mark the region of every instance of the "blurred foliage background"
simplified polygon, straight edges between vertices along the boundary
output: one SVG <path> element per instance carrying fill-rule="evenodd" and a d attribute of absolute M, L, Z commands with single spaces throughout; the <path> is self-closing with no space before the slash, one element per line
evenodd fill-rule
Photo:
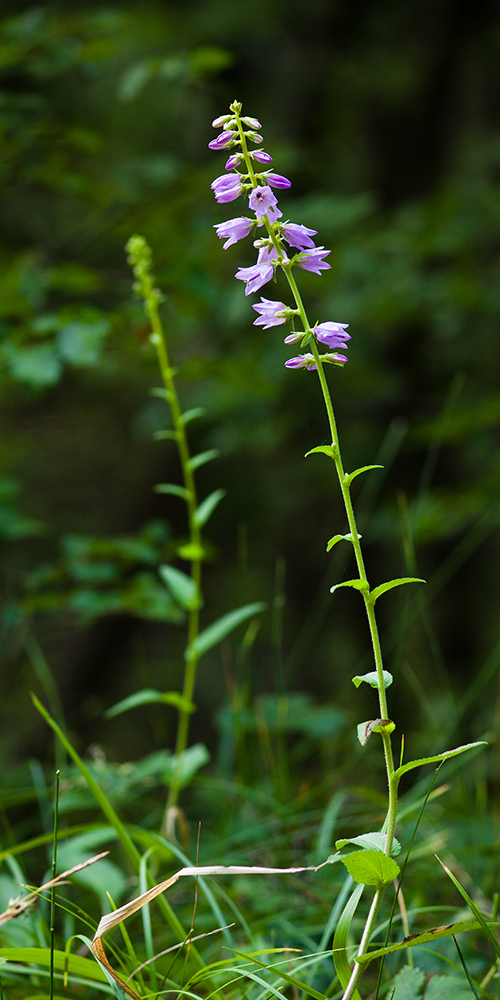
<path fill-rule="evenodd" d="M 495 3 L 442 0 L 397 5 L 393 0 L 286 0 L 183 0 L 29 4 L 3 3 L 0 28 L 0 371 L 2 430 L 0 445 L 0 520 L 2 600 L 1 747 L 5 766 L 34 755 L 51 760 L 52 740 L 28 701 L 30 688 L 63 714 L 80 749 L 98 743 L 111 759 L 130 760 L 173 743 L 175 716 L 156 706 L 107 721 L 104 710 L 141 687 L 180 688 L 184 637 L 179 615 L 157 573 L 158 563 L 170 561 L 186 527 L 178 500 L 153 493 L 154 484 L 179 475 L 171 444 L 152 440 L 165 423 L 164 404 L 148 392 L 160 383 L 143 313 L 133 294 L 123 246 L 133 232 L 144 234 L 153 248 L 158 283 L 166 295 L 163 314 L 184 404 L 206 406 L 206 416 L 193 427 L 195 449 L 219 448 L 221 458 L 198 473 L 202 496 L 222 485 L 228 493 L 210 522 L 211 558 L 205 570 L 205 623 L 244 601 L 266 600 L 268 609 L 246 650 L 227 642 L 201 664 L 191 732 L 228 768 L 235 763 L 227 716 L 239 710 L 239 725 L 251 734 L 260 719 L 277 730 L 276 696 L 290 691 L 287 727 L 301 742 L 294 764 L 300 777 L 327 773 L 338 746 L 336 731 L 376 712 L 371 690 L 354 692 L 350 677 L 371 668 L 361 606 L 354 592 L 329 593 L 329 587 L 351 573 L 347 548 L 325 555 L 327 538 L 345 528 L 332 470 L 322 456 L 301 457 L 328 435 L 315 375 L 285 370 L 281 331 L 260 331 L 234 271 L 254 259 L 250 243 L 223 251 L 212 226 L 242 212 L 242 205 L 217 206 L 209 182 L 223 171 L 224 157 L 208 150 L 213 121 L 236 98 L 262 122 L 266 148 L 294 186 L 279 199 L 287 218 L 318 229 L 320 242 L 331 249 L 332 271 L 303 277 L 302 287 L 313 319 L 350 322 L 350 364 L 331 374 L 347 469 L 379 461 L 385 469 L 360 478 L 356 497 L 372 583 L 409 573 L 429 580 L 419 593 L 394 592 L 380 604 L 388 668 L 395 674 L 392 703 L 416 757 L 449 739 L 479 738 L 495 731 L 500 650 L 499 584 L 500 262 L 500 13 Z"/>

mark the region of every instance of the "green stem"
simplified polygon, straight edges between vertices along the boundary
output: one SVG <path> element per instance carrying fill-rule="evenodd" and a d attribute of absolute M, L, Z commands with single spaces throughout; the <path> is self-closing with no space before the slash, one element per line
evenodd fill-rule
<path fill-rule="evenodd" d="M 336 421 L 331 396 L 313 329 L 309 322 L 293 272 L 293 266 L 287 259 L 280 241 L 278 224 L 272 224 L 266 214 L 263 220 L 269 236 L 278 254 L 278 264 L 284 272 L 296 305 L 296 311 L 303 325 L 304 335 L 312 334 L 309 344 L 316 365 L 330 430 L 332 453 L 346 514 L 359 577 L 365 586 L 361 590 L 366 612 L 376 671 L 380 718 L 385 720 L 389 717 L 383 671 L 383 661 L 374 604 L 370 597 L 370 589 L 365 567 L 350 491 L 351 481 L 344 470 Z M 393 843 L 397 812 L 397 782 L 394 778 L 395 770 L 390 735 L 386 732 L 381 732 L 388 787 L 388 808 L 386 828 L 385 854 L 390 855 Z M 378 889 L 375 893 L 363 933 L 359 954 L 367 947 L 383 895 L 383 889 Z M 247 149 L 243 127 L 237 109 L 235 115 L 251 186 L 255 187 L 258 183 Z M 349 1000 L 353 995 L 363 970 L 355 963 L 350 981 L 342 1000 Z"/>
<path fill-rule="evenodd" d="M 192 551 L 190 575 L 194 585 L 196 599 L 188 610 L 187 651 L 182 694 L 185 704 L 192 704 L 196 679 L 198 660 L 195 641 L 199 632 L 199 610 L 201 602 L 201 567 L 202 555 L 201 532 L 195 516 L 198 504 L 195 481 L 191 464 L 191 456 L 180 404 L 175 384 L 174 371 L 170 364 L 165 336 L 159 313 L 159 293 L 154 287 L 150 266 L 151 262 L 150 251 L 144 245 L 140 258 L 132 253 L 134 269 L 150 323 L 152 332 L 150 339 L 155 346 L 161 375 L 174 426 L 173 436 L 176 442 L 182 470 L 189 534 L 189 545 Z M 187 747 L 189 734 L 190 710 L 180 707 L 175 746 L 176 763 L 169 789 L 166 807 L 167 818 L 176 809 L 182 782 L 182 756 Z"/>

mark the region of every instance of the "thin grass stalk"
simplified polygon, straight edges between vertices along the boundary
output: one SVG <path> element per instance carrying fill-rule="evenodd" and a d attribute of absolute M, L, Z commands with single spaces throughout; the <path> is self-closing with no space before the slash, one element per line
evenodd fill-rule
<path fill-rule="evenodd" d="M 54 992 L 54 963 L 55 941 L 55 897 L 56 887 L 54 884 L 50 890 L 50 968 L 49 974 L 50 990 L 50 1000 L 53 1000 Z M 58 833 L 58 817 L 59 799 L 60 771 L 57 769 L 55 778 L 54 813 L 52 862 L 51 869 L 52 879 L 56 879 L 57 861 Z"/>

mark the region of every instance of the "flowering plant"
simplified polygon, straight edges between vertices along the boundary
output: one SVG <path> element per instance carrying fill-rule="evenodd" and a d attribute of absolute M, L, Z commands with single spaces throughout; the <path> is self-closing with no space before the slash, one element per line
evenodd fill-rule
<path fill-rule="evenodd" d="M 389 717 L 386 691 L 394 678 L 384 667 L 375 609 L 376 602 L 385 593 L 399 586 L 425 581 L 411 577 L 392 579 L 372 588 L 368 580 L 351 495 L 351 486 L 356 477 L 381 466 L 367 465 L 348 473 L 344 468 L 332 399 L 324 368 L 325 364 L 343 367 L 348 360 L 345 353 L 350 336 L 347 323 L 328 320 L 311 325 L 295 277 L 302 269 L 318 274 L 331 267 L 326 260 L 330 251 L 315 244 L 312 238 L 317 232 L 302 224 L 284 221 L 274 190 L 285 190 L 291 186 L 290 180 L 268 168 L 273 158 L 261 147 L 260 122 L 242 114 L 242 105 L 236 101 L 230 105 L 229 113 L 215 119 L 213 126 L 222 130 L 209 146 L 212 150 L 229 152 L 224 174 L 211 183 L 217 203 L 224 204 L 246 196 L 252 217 L 242 216 L 217 224 L 215 228 L 226 249 L 252 233 L 258 261 L 252 267 L 238 267 L 235 277 L 245 283 L 245 296 L 257 292 L 275 278 L 278 270 L 284 273 L 293 301 L 292 305 L 263 297 L 253 308 L 259 314 L 253 324 L 267 329 L 287 323 L 291 331 L 285 338 L 285 344 L 297 344 L 300 354 L 285 361 L 286 367 L 317 371 L 328 420 L 330 443 L 312 448 L 307 454 L 320 453 L 333 460 L 344 505 L 348 528 L 347 532 L 334 534 L 327 543 L 327 552 L 340 542 L 348 542 L 354 553 L 358 575 L 331 588 L 332 592 L 344 586 L 359 591 L 365 606 L 375 669 L 352 679 L 356 687 L 365 682 L 378 692 L 379 718 L 360 723 L 357 728 L 358 739 L 363 746 L 373 732 L 380 735 L 384 757 L 388 797 L 387 813 L 383 828 L 336 844 L 339 850 L 352 843 L 357 850 L 346 855 L 339 853 L 333 860 L 342 860 L 356 884 L 339 920 L 334 938 L 333 957 L 337 976 L 342 988 L 342 1000 L 359 999 L 358 984 L 366 965 L 375 958 L 384 958 L 390 947 L 369 951 L 370 942 L 385 890 L 395 879 L 399 891 L 403 871 L 394 859 L 402 849 L 395 837 L 399 781 L 408 771 L 432 762 L 439 763 L 479 744 L 469 744 L 430 757 L 404 762 L 402 740 L 399 766 L 395 764 L 391 736 L 397 726 Z M 355 911 L 366 886 L 375 888 L 354 961 L 349 964 L 346 948 L 347 937 Z M 445 932 L 451 934 L 455 925 L 450 925 Z M 319 350 L 323 344 L 329 351 Z"/>

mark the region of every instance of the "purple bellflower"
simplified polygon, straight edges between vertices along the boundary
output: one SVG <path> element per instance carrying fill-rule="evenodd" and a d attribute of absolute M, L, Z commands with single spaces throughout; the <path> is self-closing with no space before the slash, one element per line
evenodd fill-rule
<path fill-rule="evenodd" d="M 224 250 L 238 241 L 246 237 L 250 232 L 254 225 L 254 221 L 243 217 L 239 217 L 214 226 L 216 230 L 218 237 L 227 240 L 223 245 Z"/>
<path fill-rule="evenodd" d="M 288 311 L 286 306 L 282 302 L 278 302 L 261 297 L 261 302 L 252 306 L 253 309 L 260 314 L 253 325 L 259 325 L 266 329 L 285 323 L 286 319 L 285 311 Z"/>
<path fill-rule="evenodd" d="M 263 174 L 263 178 L 268 185 L 275 188 L 282 189 L 286 189 L 291 187 L 291 181 L 282 175 L 271 172 L 264 175 Z"/>
<path fill-rule="evenodd" d="M 233 138 L 235 134 L 233 131 L 223 131 L 213 140 L 208 144 L 209 148 L 216 151 L 227 148 L 232 142 Z"/>
<path fill-rule="evenodd" d="M 346 331 L 349 324 L 344 324 L 332 322 L 318 324 L 313 328 L 313 332 L 319 341 L 332 349 L 338 348 L 347 349 L 347 344 L 344 342 L 352 338 Z"/>
<path fill-rule="evenodd" d="M 330 269 L 331 265 L 326 262 L 323 258 L 327 256 L 331 251 L 327 250 L 323 247 L 319 247 L 311 250 L 305 250 L 298 255 L 297 262 L 302 268 L 317 274 L 326 269 Z"/>
<path fill-rule="evenodd" d="M 285 366 L 289 368 L 305 368 L 308 370 L 316 370 L 317 367 L 313 355 L 309 353 L 291 358 L 285 362 Z"/>
<path fill-rule="evenodd" d="M 266 164 L 271 163 L 273 158 L 266 152 L 264 150 L 258 149 L 259 150 L 251 151 L 250 154 L 251 158 L 258 162 L 262 164 Z"/>
<path fill-rule="evenodd" d="M 234 170 L 238 165 L 244 158 L 242 152 L 236 153 L 230 156 L 226 162 L 225 169 L 228 171 Z"/>
<path fill-rule="evenodd" d="M 219 177 L 214 180 L 211 185 L 218 203 L 225 203 L 235 200 L 240 194 L 243 188 L 241 175 L 237 173 L 231 173 Z"/>
<path fill-rule="evenodd" d="M 243 268 L 239 268 L 235 276 L 239 280 L 246 282 L 245 296 L 259 290 L 264 285 L 270 281 L 274 273 L 274 265 L 270 262 L 262 262 L 250 267 Z"/>
<path fill-rule="evenodd" d="M 277 208 L 277 200 L 270 187 L 259 185 L 252 190 L 249 200 L 249 206 L 261 220 L 266 214 L 270 222 L 274 222 L 284 214 Z"/>
<path fill-rule="evenodd" d="M 302 225 L 291 223 L 286 223 L 282 225 L 284 237 L 289 245 L 300 249 L 311 248 L 316 248 L 311 236 L 316 235 L 317 231 L 308 228 Z"/>

